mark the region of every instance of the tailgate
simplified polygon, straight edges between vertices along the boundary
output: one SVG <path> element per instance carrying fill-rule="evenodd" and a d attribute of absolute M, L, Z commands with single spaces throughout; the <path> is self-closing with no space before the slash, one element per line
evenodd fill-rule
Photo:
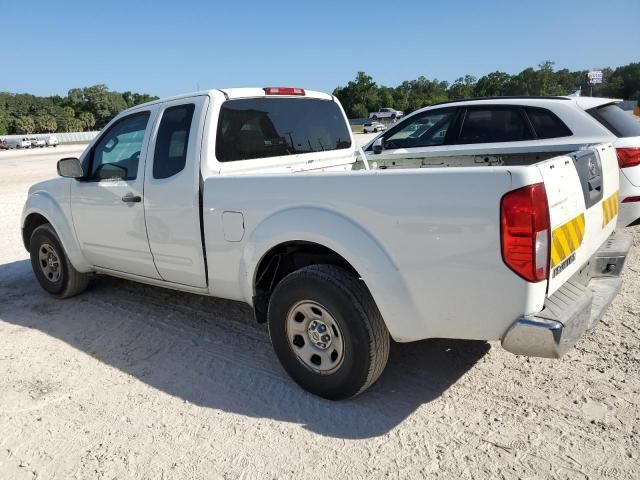
<path fill-rule="evenodd" d="M 614 230 L 618 211 L 619 170 L 615 149 L 609 144 L 603 144 L 564 156 L 556 157 L 536 164 L 540 171 L 544 181 L 550 212 L 551 235 L 549 280 L 547 296 L 551 295 L 587 263 Z"/>

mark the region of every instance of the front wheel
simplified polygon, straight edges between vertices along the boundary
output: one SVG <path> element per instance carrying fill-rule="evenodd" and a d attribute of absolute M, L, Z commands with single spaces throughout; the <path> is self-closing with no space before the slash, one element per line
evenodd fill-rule
<path fill-rule="evenodd" d="M 89 274 L 78 272 L 69 261 L 56 233 L 51 224 L 45 224 L 36 228 L 31 235 L 30 244 L 30 254 L 33 271 L 41 287 L 49 293 L 60 298 L 68 298 L 83 292 L 89 285 Z"/>
<path fill-rule="evenodd" d="M 271 342 L 282 365 L 294 381 L 307 391 L 331 400 L 340 400 L 353 397 L 364 391 L 376 381 L 384 369 L 389 355 L 390 338 L 382 317 L 364 283 L 346 270 L 332 265 L 313 265 L 296 271 L 288 275 L 278 284 L 271 297 L 268 312 L 268 323 Z"/>

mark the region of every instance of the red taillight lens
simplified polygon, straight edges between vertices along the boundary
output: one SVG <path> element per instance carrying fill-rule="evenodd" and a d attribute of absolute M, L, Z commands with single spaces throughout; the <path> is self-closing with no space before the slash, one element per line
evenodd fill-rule
<path fill-rule="evenodd" d="M 305 90 L 301 88 L 289 87 L 265 87 L 263 89 L 267 95 L 294 95 L 305 96 Z"/>
<path fill-rule="evenodd" d="M 544 183 L 538 183 L 509 192 L 502 197 L 501 206 L 501 243 L 503 260 L 508 267 L 521 277 L 530 282 L 538 282 L 548 279 L 550 231 L 550 225 L 548 203 Z"/>
<path fill-rule="evenodd" d="M 616 150 L 619 164 L 620 168 L 626 168 L 635 166 L 640 165 L 640 148 L 617 148 Z"/>
<path fill-rule="evenodd" d="M 634 196 L 630 197 L 626 197 L 625 199 L 623 199 L 621 203 L 627 203 L 640 202 L 640 196 Z"/>

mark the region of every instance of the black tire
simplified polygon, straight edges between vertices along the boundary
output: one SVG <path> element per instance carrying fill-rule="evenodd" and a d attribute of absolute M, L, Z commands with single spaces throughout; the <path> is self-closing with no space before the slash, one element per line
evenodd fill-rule
<path fill-rule="evenodd" d="M 32 268 L 37 279 L 42 288 L 50 294 L 59 298 L 68 298 L 79 294 L 86 290 L 89 284 L 90 274 L 78 272 L 70 262 L 54 229 L 50 224 L 45 224 L 36 228 L 31 235 L 29 248 Z M 55 272 L 45 271 L 47 261 L 41 259 L 41 254 L 46 255 L 48 251 L 52 256 L 52 265 L 57 265 Z"/>
<path fill-rule="evenodd" d="M 376 121 L 378 120 L 378 116 L 374 115 L 375 116 L 371 117 L 371 119 Z"/>
<path fill-rule="evenodd" d="M 379 378 L 387 363 L 390 345 L 390 337 L 380 313 L 364 283 L 344 269 L 331 265 L 313 265 L 296 271 L 286 276 L 276 287 L 269 302 L 268 315 L 269 334 L 275 351 L 284 368 L 294 381 L 304 389 L 321 397 L 332 400 L 342 400 L 356 396 L 368 388 Z M 287 332 L 288 319 L 296 305 L 307 301 L 314 302 L 324 307 L 338 328 L 333 342 L 340 337 L 343 345 L 341 359 L 333 371 L 320 373 L 309 368 L 294 350 L 298 347 L 290 342 Z"/>

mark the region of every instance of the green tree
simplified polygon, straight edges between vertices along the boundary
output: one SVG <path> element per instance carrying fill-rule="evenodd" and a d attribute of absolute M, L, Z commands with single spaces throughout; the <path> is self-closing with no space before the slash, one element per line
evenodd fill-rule
<path fill-rule="evenodd" d="M 56 119 L 58 126 L 65 132 L 77 131 L 69 128 L 75 118 L 75 112 L 72 107 L 66 106 L 59 110 Z M 83 130 L 81 126 L 79 130 Z"/>
<path fill-rule="evenodd" d="M 68 133 L 73 132 L 79 132 L 83 131 L 83 125 L 82 121 L 76 118 L 71 118 L 63 125 L 64 131 Z"/>
<path fill-rule="evenodd" d="M 448 95 L 449 99 L 461 99 L 474 97 L 473 96 L 477 78 L 471 75 L 465 75 L 464 77 L 460 77 L 454 81 L 448 91 Z"/>
<path fill-rule="evenodd" d="M 83 129 L 88 130 L 89 130 L 95 126 L 96 122 L 95 118 L 92 113 L 88 112 L 81 112 L 78 117 L 78 119 L 82 122 L 83 126 Z"/>
<path fill-rule="evenodd" d="M 51 133 L 57 131 L 57 124 L 56 120 L 53 116 L 49 114 L 45 114 L 40 116 L 36 118 L 36 127 L 39 132 L 43 133 Z"/>
<path fill-rule="evenodd" d="M 507 85 L 508 85 L 511 79 L 510 75 L 504 72 L 499 71 L 495 71 L 480 78 L 477 82 L 474 89 L 474 97 L 492 97 L 505 95 Z"/>
<path fill-rule="evenodd" d="M 29 116 L 21 116 L 16 118 L 14 123 L 15 127 L 15 131 L 20 134 L 26 134 L 28 135 L 33 133 L 36 127 L 35 122 L 33 118 Z"/>
<path fill-rule="evenodd" d="M 351 110 L 353 119 L 354 118 L 366 118 L 368 117 L 368 113 L 367 109 L 365 105 L 361 103 L 360 103 L 353 105 Z"/>

